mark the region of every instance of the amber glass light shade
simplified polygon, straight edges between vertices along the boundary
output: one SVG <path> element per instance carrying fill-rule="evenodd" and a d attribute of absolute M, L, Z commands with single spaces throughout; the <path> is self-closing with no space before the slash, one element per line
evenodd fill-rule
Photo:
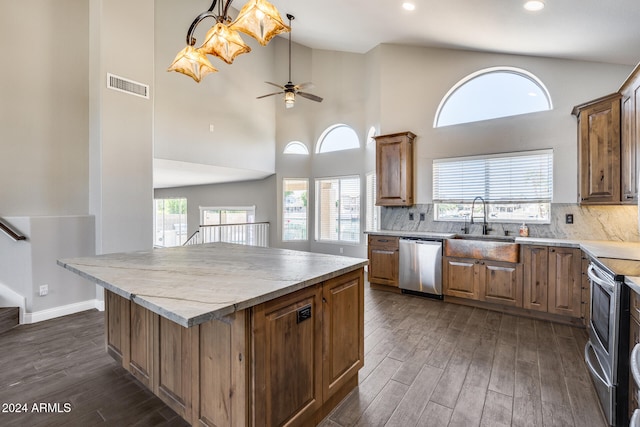
<path fill-rule="evenodd" d="M 218 57 L 230 65 L 237 55 L 251 51 L 250 47 L 244 43 L 238 32 L 221 23 L 216 23 L 206 34 L 205 41 L 198 50 L 203 53 L 213 55 Z"/>
<path fill-rule="evenodd" d="M 168 71 L 175 71 L 186 75 L 192 78 L 199 83 L 203 77 L 213 72 L 219 71 L 210 63 L 205 54 L 194 48 L 193 46 L 187 45 L 183 50 L 178 53 L 173 62 L 167 70 Z"/>
<path fill-rule="evenodd" d="M 281 33 L 290 32 L 290 27 L 285 24 L 276 8 L 271 4 L 265 0 L 249 0 L 241 9 L 236 20 L 229 27 L 242 32 L 256 39 L 264 47 L 272 38 Z"/>

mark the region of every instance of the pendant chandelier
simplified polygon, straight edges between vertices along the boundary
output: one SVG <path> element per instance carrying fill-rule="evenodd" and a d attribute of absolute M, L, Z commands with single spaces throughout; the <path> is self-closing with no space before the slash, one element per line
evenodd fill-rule
<path fill-rule="evenodd" d="M 290 31 L 290 27 L 284 23 L 277 9 L 271 4 L 265 0 L 249 0 L 242 8 L 234 22 L 228 15 L 228 10 L 233 0 L 220 1 L 214 0 L 209 9 L 196 17 L 189 28 L 186 38 L 186 47 L 178 53 L 173 62 L 167 71 L 175 71 L 186 75 L 198 82 L 208 74 L 218 71 L 209 61 L 206 55 L 212 55 L 229 64 L 240 54 L 250 52 L 250 47 L 244 43 L 238 32 L 242 32 L 256 39 L 263 47 L 276 35 Z M 216 22 L 206 34 L 204 43 L 199 47 L 195 49 L 196 40 L 193 35 L 199 23 L 209 17 L 214 18 Z"/>

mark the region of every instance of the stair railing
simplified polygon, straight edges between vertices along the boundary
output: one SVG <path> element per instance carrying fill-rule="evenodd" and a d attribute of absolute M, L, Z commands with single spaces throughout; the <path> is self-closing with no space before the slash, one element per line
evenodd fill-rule
<path fill-rule="evenodd" d="M 10 238 L 15 241 L 20 241 L 28 239 L 24 235 L 13 228 L 4 220 L 0 217 L 0 230 Z"/>
<path fill-rule="evenodd" d="M 200 244 L 205 243 L 224 242 L 265 247 L 269 246 L 269 222 L 259 222 L 257 223 L 225 224 L 215 225 L 201 225 L 198 231 L 194 232 L 184 245 Z"/>

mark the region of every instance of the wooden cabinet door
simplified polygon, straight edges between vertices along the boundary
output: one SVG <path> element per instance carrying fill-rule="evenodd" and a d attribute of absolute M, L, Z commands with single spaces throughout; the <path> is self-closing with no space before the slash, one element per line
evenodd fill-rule
<path fill-rule="evenodd" d="M 543 246 L 523 245 L 523 308 L 543 312 L 547 312 L 548 308 L 548 256 L 549 252 L 547 246 Z"/>
<path fill-rule="evenodd" d="M 194 326 L 186 328 L 170 320 L 159 316 L 154 341 L 155 345 L 154 352 L 154 393 L 158 396 L 179 415 L 186 420 L 191 420 L 193 405 L 193 386 L 199 376 L 198 371 L 198 364 L 192 359 L 197 355 L 193 353 L 198 347 L 199 326 Z"/>
<path fill-rule="evenodd" d="M 636 95 L 632 89 L 631 92 L 623 94 L 621 113 L 621 185 L 622 197 L 621 201 L 624 203 L 637 203 L 638 188 L 637 175 L 637 144 L 638 144 L 635 131 L 636 127 L 636 113 L 635 109 L 636 103 Z"/>
<path fill-rule="evenodd" d="M 129 323 L 130 311 L 130 301 L 110 291 L 105 291 L 105 312 L 106 316 L 105 323 L 105 335 L 107 352 L 119 363 L 127 370 L 129 366 L 130 354 L 130 327 Z"/>
<path fill-rule="evenodd" d="M 548 312 L 577 318 L 581 317 L 581 250 L 576 248 L 552 247 L 549 250 L 549 283 Z"/>
<path fill-rule="evenodd" d="M 137 304 L 131 302 L 130 307 L 130 326 L 131 330 L 129 371 L 141 382 L 150 389 L 153 389 L 152 379 L 153 377 L 153 349 L 154 327 L 158 320 L 158 316 Z"/>
<path fill-rule="evenodd" d="M 470 259 L 450 257 L 443 257 L 443 294 L 451 296 L 478 300 L 480 292 L 479 288 L 478 271 L 477 267 L 480 261 L 474 259 Z"/>
<path fill-rule="evenodd" d="M 398 281 L 399 271 L 399 251 L 386 248 L 373 248 L 369 248 L 369 279 L 370 283 L 380 284 L 384 285 L 397 287 L 399 283 Z"/>
<path fill-rule="evenodd" d="M 391 236 L 368 235 L 368 256 L 369 260 L 368 273 L 368 279 L 370 283 L 398 287 L 399 283 L 399 238 Z"/>
<path fill-rule="evenodd" d="M 583 321 L 584 326 L 588 327 L 590 320 L 590 308 L 591 304 L 590 283 L 588 276 L 588 268 L 590 264 L 589 258 L 583 253 L 581 253 L 581 259 L 582 263 L 581 272 L 581 290 L 582 298 L 581 309 Z"/>
<path fill-rule="evenodd" d="M 413 142 L 415 135 L 409 132 L 395 134 L 376 137 L 376 180 L 377 184 L 376 201 L 376 206 L 413 206 Z"/>
<path fill-rule="evenodd" d="M 322 289 L 323 311 L 323 401 L 325 401 L 356 375 L 358 371 L 364 364 L 364 284 L 363 271 L 360 269 L 355 271 L 325 282 Z"/>
<path fill-rule="evenodd" d="M 493 261 L 486 261 L 482 260 L 479 265 L 479 277 L 480 299 L 484 301 L 494 303 L 516 307 L 522 307 L 522 264 Z"/>
<path fill-rule="evenodd" d="M 254 425 L 275 426 L 301 425 L 308 421 L 322 404 L 322 369 L 318 368 L 322 366 L 322 308 L 321 285 L 316 285 L 275 300 L 253 307 L 255 393 L 254 398 Z"/>
<path fill-rule="evenodd" d="M 579 111 L 578 117 L 579 121 L 579 178 L 580 203 L 585 204 L 608 204 L 620 202 L 620 95 L 614 95 L 592 103 Z"/>

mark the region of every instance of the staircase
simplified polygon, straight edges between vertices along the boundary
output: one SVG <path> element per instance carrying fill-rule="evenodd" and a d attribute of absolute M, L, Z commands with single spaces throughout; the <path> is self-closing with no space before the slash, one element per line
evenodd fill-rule
<path fill-rule="evenodd" d="M 6 307 L 0 308 L 0 334 L 1 334 L 11 329 L 19 324 L 19 307 Z"/>

